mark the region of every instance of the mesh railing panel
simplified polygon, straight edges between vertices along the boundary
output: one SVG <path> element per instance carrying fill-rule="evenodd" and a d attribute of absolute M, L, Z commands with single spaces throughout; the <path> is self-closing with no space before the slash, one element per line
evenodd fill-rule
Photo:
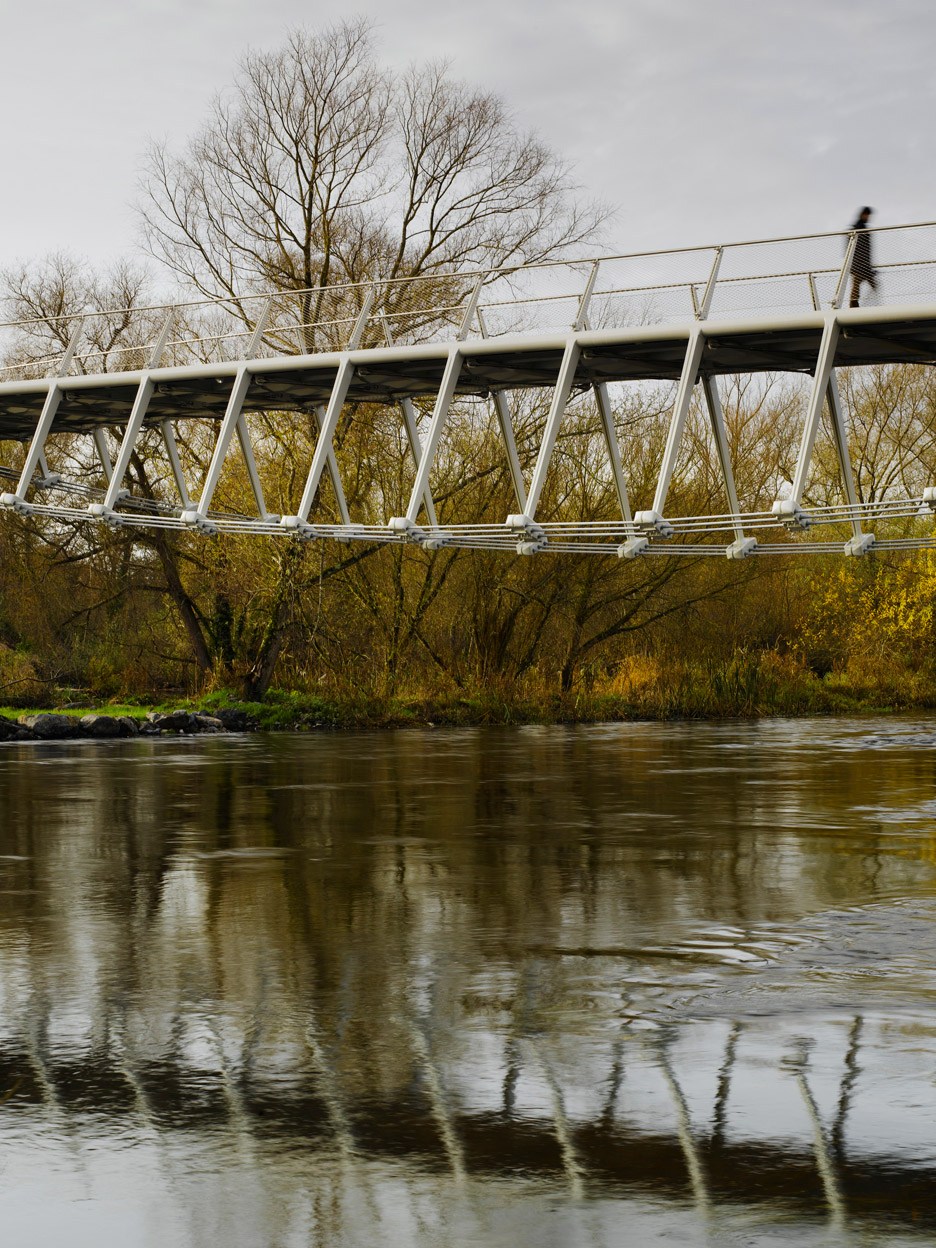
<path fill-rule="evenodd" d="M 345 350 L 358 327 L 361 347 L 450 341 L 463 332 L 467 337 L 564 333 L 580 323 L 589 328 L 621 329 L 686 322 L 698 317 L 753 319 L 802 313 L 832 306 L 838 293 L 847 307 L 852 293 L 852 277 L 843 271 L 850 235 L 842 233 L 548 264 L 481 273 L 449 274 L 245 297 L 236 304 L 210 301 L 167 307 L 114 310 L 0 325 L 0 382 L 57 374 L 76 324 L 82 331 L 67 371 L 73 374 L 134 371 L 151 366 L 154 349 L 170 313 L 174 323 L 159 360 L 164 366 L 236 361 L 249 352 L 264 358 Z M 862 305 L 924 305 L 936 303 L 936 223 L 867 231 L 877 289 L 864 281 L 860 293 Z M 590 282 L 592 289 L 583 321 L 582 300 Z M 369 314 L 361 326 L 361 313 L 372 294 Z M 710 285 L 715 261 L 720 256 L 716 280 Z"/>

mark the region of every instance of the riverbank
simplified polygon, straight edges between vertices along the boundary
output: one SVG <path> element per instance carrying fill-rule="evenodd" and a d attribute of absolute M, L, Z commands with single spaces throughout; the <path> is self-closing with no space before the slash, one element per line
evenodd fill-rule
<path fill-rule="evenodd" d="M 604 683 L 583 681 L 582 687 L 565 693 L 503 688 L 461 695 L 449 693 L 401 696 L 323 695 L 273 689 L 262 702 L 245 701 L 224 689 L 199 698 L 178 698 L 148 702 L 93 702 L 74 694 L 43 706 L 0 707 L 0 739 L 101 737 L 230 731 L 286 731 L 347 730 L 425 726 L 579 723 L 652 720 L 747 718 L 884 713 L 936 709 L 936 682 L 919 672 L 885 678 L 873 673 L 859 680 L 854 674 L 818 673 L 744 656 L 725 665 L 670 667 L 633 665 Z M 56 716 L 56 721 L 36 724 L 39 717 Z"/>

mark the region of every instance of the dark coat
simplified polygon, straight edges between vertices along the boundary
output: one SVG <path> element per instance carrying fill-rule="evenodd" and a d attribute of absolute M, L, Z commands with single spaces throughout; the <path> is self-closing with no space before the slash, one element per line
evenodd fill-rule
<path fill-rule="evenodd" d="M 863 224 L 856 224 L 855 229 L 857 233 L 855 248 L 850 269 L 852 276 L 861 280 L 871 280 L 874 275 L 874 271 L 871 259 L 871 240 L 866 228 Z"/>

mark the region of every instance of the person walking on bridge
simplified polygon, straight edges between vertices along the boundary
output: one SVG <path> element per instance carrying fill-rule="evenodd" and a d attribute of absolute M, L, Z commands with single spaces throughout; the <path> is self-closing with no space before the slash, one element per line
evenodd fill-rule
<path fill-rule="evenodd" d="M 850 270 L 852 279 L 850 303 L 850 307 L 855 308 L 859 306 L 859 295 L 862 282 L 867 282 L 873 291 L 877 291 L 877 276 L 871 261 L 871 239 L 867 231 L 868 223 L 873 211 L 872 207 L 864 206 L 850 229 L 856 233 L 854 250 Z"/>

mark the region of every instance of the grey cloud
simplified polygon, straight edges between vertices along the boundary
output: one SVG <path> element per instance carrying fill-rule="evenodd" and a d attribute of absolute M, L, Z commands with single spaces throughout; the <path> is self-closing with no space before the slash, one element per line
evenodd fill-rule
<path fill-rule="evenodd" d="M 843 227 L 860 201 L 877 205 L 882 223 L 936 217 L 930 174 L 934 156 L 931 54 L 936 34 L 936 10 L 920 0 L 790 0 L 770 5 L 743 0 L 595 0 L 574 8 L 565 0 L 475 0 L 470 8 L 407 0 L 365 0 L 358 8 L 376 19 L 384 52 L 401 69 L 410 61 L 448 56 L 456 73 L 502 94 L 522 123 L 534 128 L 573 162 L 584 189 L 621 208 L 605 243 L 616 250 Z M 212 93 L 229 82 L 237 57 L 249 46 L 274 46 L 288 25 L 325 23 L 335 12 L 321 1 L 271 0 L 262 7 L 244 0 L 90 0 L 84 8 L 52 0 L 7 15 L 0 101 L 11 124 L 5 131 L 6 198 L 0 263 L 61 247 L 101 259 L 132 249 L 134 236 L 131 210 L 138 157 L 150 133 L 180 139 L 197 127 Z"/>

